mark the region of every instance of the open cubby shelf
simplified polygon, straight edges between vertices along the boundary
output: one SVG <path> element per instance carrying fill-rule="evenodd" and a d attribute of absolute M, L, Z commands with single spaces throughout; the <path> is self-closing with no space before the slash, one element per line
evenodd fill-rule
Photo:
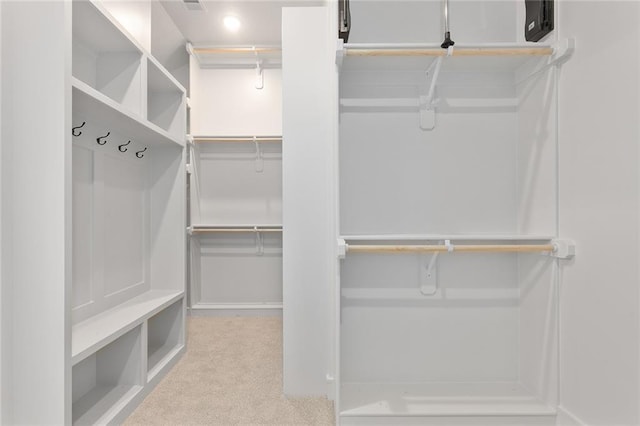
<path fill-rule="evenodd" d="M 140 361 L 141 357 L 142 326 L 139 325 L 119 337 L 74 365 L 72 373 L 73 387 L 72 386 L 73 401 L 72 408 L 74 425 L 106 424 L 111 422 L 119 409 L 131 401 L 143 388 L 141 365 Z"/>
<path fill-rule="evenodd" d="M 147 68 L 147 117 L 149 122 L 153 123 L 174 137 L 179 138 L 184 138 L 186 133 L 185 122 L 186 117 L 184 108 L 185 102 L 184 88 L 163 68 L 153 59 L 148 57 Z"/>
<path fill-rule="evenodd" d="M 98 91 L 76 78 L 72 78 L 73 108 L 82 114 L 86 119 L 98 122 L 106 128 L 116 128 L 136 142 L 153 146 L 181 146 L 185 144 L 184 136 L 170 135 L 167 131 L 148 121 L 144 120 L 138 115 L 128 110 Z"/>
<path fill-rule="evenodd" d="M 72 363 L 76 364 L 101 347 L 117 338 L 118 336 L 135 327 L 173 303 L 183 298 L 185 292 L 179 291 L 151 290 L 116 307 L 80 323 L 74 326 L 72 330 Z"/>
<path fill-rule="evenodd" d="M 147 365 L 149 381 L 153 378 L 162 367 L 165 364 L 172 359 L 176 352 L 180 350 L 184 347 L 183 317 L 184 313 L 184 300 L 180 299 L 162 311 L 149 318 L 148 323 L 147 355 L 148 359 Z"/>

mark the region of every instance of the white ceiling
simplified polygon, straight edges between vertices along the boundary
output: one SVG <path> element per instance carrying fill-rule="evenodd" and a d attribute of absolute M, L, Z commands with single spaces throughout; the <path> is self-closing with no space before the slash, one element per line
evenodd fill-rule
<path fill-rule="evenodd" d="M 162 4 L 186 39 L 195 45 L 281 45 L 281 7 L 302 6 L 311 6 L 324 4 L 322 0 L 298 0 L 276 1 L 265 0 L 251 1 L 238 0 L 234 1 L 202 0 L 205 11 L 196 11 L 188 10 L 181 0 L 161 0 Z M 226 30 L 222 23 L 224 17 L 231 14 L 239 18 L 242 25 L 238 32 L 232 33 Z"/>

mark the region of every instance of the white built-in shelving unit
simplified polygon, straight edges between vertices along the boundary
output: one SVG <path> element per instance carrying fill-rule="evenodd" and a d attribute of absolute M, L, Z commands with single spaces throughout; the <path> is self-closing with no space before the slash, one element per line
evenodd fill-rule
<path fill-rule="evenodd" d="M 191 152 L 191 223 L 189 230 L 191 237 L 191 311 L 208 314 L 223 313 L 266 314 L 280 310 L 282 306 L 282 137 L 276 136 L 194 136 Z"/>
<path fill-rule="evenodd" d="M 339 44 L 336 60 L 340 68 L 339 193 L 339 280 L 337 417 L 340 424 L 458 424 L 462 420 L 475 424 L 554 424 L 557 406 L 558 330 L 557 299 L 560 259 L 572 257 L 573 245 L 558 235 L 557 208 L 556 67 L 570 56 L 574 44 L 569 40 L 552 45 L 508 44 L 460 45 L 446 50 L 432 44 Z"/>
<path fill-rule="evenodd" d="M 188 229 L 190 236 L 190 310 L 194 315 L 278 315 L 282 308 L 282 188 L 281 50 L 279 46 L 195 46 L 188 44 L 187 49 L 190 54 L 190 152 L 189 171 L 190 221 Z"/>
<path fill-rule="evenodd" d="M 185 90 L 163 66 L 131 37 L 99 3 L 90 1 L 75 1 L 72 8 L 72 143 L 73 258 L 71 362 L 72 366 L 72 423 L 77 424 L 109 424 L 121 421 L 150 390 L 184 351 L 185 309 L 185 175 L 186 111 Z"/>

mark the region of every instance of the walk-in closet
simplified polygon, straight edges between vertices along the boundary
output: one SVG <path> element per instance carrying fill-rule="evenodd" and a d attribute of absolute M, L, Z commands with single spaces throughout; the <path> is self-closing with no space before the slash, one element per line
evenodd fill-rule
<path fill-rule="evenodd" d="M 640 426 L 640 126 L 640 1 L 519 0 L 65 0 L 0 2 L 0 425 L 106 425 L 271 425 Z"/>

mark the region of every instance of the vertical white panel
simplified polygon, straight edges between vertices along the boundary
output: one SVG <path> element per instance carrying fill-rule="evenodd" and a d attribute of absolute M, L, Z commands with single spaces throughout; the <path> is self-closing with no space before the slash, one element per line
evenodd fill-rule
<path fill-rule="evenodd" d="M 104 155 L 104 180 L 105 184 L 104 193 L 104 268 L 105 280 L 104 285 L 105 297 L 130 287 L 139 284 L 145 280 L 144 268 L 145 260 L 143 253 L 146 248 L 144 242 L 145 232 L 145 215 L 144 196 L 146 188 L 144 163 L 119 159 L 111 155 Z"/>
<path fill-rule="evenodd" d="M 71 420 L 70 364 L 71 238 L 71 103 L 69 77 L 71 73 L 71 2 L 2 2 L 2 62 L 11 66 L 2 68 L 3 90 L 2 144 L 4 148 L 10 147 L 10 158 L 3 155 L 3 183 L 9 190 L 2 195 L 7 207 L 3 213 L 3 227 L 4 249 L 11 251 L 12 272 L 7 282 L 11 282 L 11 294 L 6 302 L 16 308 L 11 311 L 11 342 L 4 342 L 11 350 L 11 377 L 5 382 L 11 391 L 10 401 L 4 401 L 12 407 L 13 413 L 3 419 L 8 424 L 69 424 Z"/>
<path fill-rule="evenodd" d="M 559 26 L 562 36 L 575 36 L 577 41 L 576 53 L 561 69 L 559 87 L 560 194 L 560 234 L 575 239 L 577 246 L 576 259 L 564 265 L 561 293 L 561 404 L 566 410 L 590 425 L 636 425 L 640 423 L 639 403 L 640 397 L 640 349 L 639 238 L 639 129 L 640 103 L 639 88 L 640 62 L 639 3 L 622 1 L 562 1 Z M 602 250 L 607 241 L 615 244 L 615 250 Z M 594 31 L 593 21 L 607 32 Z"/>
<path fill-rule="evenodd" d="M 4 329 L 5 323 L 4 319 L 5 311 L 3 307 L 4 289 L 4 270 L 3 266 L 4 260 L 3 225 L 3 215 L 4 203 L 3 196 L 0 200 L 0 423 L 5 423 L 5 413 L 4 408 L 5 392 L 3 392 L 5 385 L 5 364 L 4 347 L 5 334 Z M 2 45 L 0 42 L 0 100 L 2 99 Z M 2 164 L 3 151 L 2 134 L 0 131 L 0 167 Z M 0 2 L 0 38 L 2 34 L 2 5 Z M 3 187 L 2 173 L 0 173 L 0 192 L 4 194 Z M 2 102 L 0 101 L 0 129 L 2 129 Z"/>
<path fill-rule="evenodd" d="M 74 145 L 73 150 L 73 259 L 73 308 L 90 303 L 93 299 L 92 261 L 93 257 L 93 178 L 93 151 Z"/>
<path fill-rule="evenodd" d="M 150 193 L 151 214 L 150 233 L 150 281 L 152 289 L 160 289 L 181 291 L 185 289 L 186 237 L 186 187 L 185 154 L 184 150 L 171 147 L 164 149 L 154 149 L 153 154 L 152 175 Z M 183 109 L 182 117 L 183 123 L 185 119 Z"/>
<path fill-rule="evenodd" d="M 326 393 L 325 377 L 327 365 L 328 318 L 327 309 L 335 277 L 333 268 L 335 256 L 334 158 L 335 146 L 335 95 L 332 91 L 336 79 L 334 34 L 329 34 L 331 16 L 325 7 L 283 8 L 283 191 L 283 260 L 284 392 L 288 395 L 322 395 Z"/>

